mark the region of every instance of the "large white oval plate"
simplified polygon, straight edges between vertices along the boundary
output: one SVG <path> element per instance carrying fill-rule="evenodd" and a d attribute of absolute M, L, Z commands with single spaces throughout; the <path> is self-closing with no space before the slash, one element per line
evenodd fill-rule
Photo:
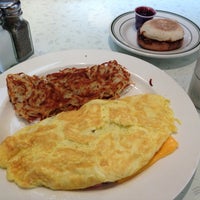
<path fill-rule="evenodd" d="M 157 10 L 157 14 L 156 14 L 155 18 L 170 18 L 178 21 L 183 28 L 184 30 L 184 39 L 182 47 L 176 50 L 168 51 L 153 51 L 142 48 L 137 44 L 137 31 L 135 27 L 135 12 L 133 11 L 124 13 L 115 18 L 112 23 L 110 27 L 110 33 L 113 40 L 121 47 L 133 53 L 144 56 L 148 57 L 163 58 L 169 58 L 185 56 L 191 54 L 195 52 L 199 49 L 200 41 L 200 29 L 195 23 L 188 19 L 180 15 L 173 13 L 165 11 Z"/>
<path fill-rule="evenodd" d="M 44 188 L 38 188 L 27 190 L 21 189 L 15 184 L 6 180 L 6 170 L 0 169 L 0 199 L 12 199 L 29 200 L 43 199 L 70 200 L 74 199 L 79 200 L 93 199 L 97 200 L 104 199 L 123 200 L 135 199 L 146 200 L 150 199 L 159 200 L 167 200 L 172 199 L 182 191 L 191 178 L 197 166 L 199 158 L 200 125 L 199 117 L 190 99 L 181 87 L 176 84 L 176 82 L 165 73 L 154 66 L 137 58 L 116 52 L 99 50 L 73 50 L 49 54 L 31 59 L 19 64 L 2 74 L 0 77 L 0 140 L 1 141 L 7 136 L 11 135 L 19 128 L 26 125 L 23 121 L 16 117 L 7 95 L 6 84 L 5 78 L 8 73 L 13 73 L 24 72 L 30 74 L 43 74 L 58 70 L 65 67 L 75 66 L 80 67 L 88 65 L 98 64 L 115 59 L 129 70 L 136 85 L 129 91 L 127 91 L 129 95 L 140 93 L 157 93 L 164 96 L 170 100 L 176 117 L 183 123 L 178 126 L 178 133 L 174 136 L 179 143 L 179 148 L 171 155 L 161 160 L 145 171 L 127 182 L 106 189 L 98 190 L 74 191 L 54 191 Z M 149 83 L 151 79 L 153 86 Z"/>

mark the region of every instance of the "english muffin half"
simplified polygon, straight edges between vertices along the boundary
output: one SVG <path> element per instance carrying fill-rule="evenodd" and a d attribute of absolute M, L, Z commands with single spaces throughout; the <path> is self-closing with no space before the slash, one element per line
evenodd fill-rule
<path fill-rule="evenodd" d="M 139 45 L 143 48 L 150 50 L 159 51 L 165 51 L 174 50 L 179 48 L 182 46 L 184 38 L 184 31 L 181 25 L 176 21 L 171 19 L 165 18 L 166 19 L 158 18 L 157 19 L 153 19 L 148 21 L 144 23 L 138 32 L 137 40 Z"/>

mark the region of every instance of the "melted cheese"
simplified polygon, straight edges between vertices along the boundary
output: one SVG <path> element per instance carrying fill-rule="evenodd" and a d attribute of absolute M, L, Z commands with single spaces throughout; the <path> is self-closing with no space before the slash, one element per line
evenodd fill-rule
<path fill-rule="evenodd" d="M 171 135 L 166 141 L 161 148 L 155 155 L 145 168 L 147 168 L 154 164 L 156 162 L 164 157 L 165 157 L 174 152 L 178 147 L 178 143 Z"/>
<path fill-rule="evenodd" d="M 178 147 L 178 143 L 171 135 L 165 142 L 159 150 L 150 161 L 149 163 L 135 174 L 132 176 L 126 178 L 119 181 L 117 182 L 120 183 L 121 183 L 126 181 L 141 173 L 148 168 L 154 164 L 154 163 L 163 158 L 174 152 Z"/>

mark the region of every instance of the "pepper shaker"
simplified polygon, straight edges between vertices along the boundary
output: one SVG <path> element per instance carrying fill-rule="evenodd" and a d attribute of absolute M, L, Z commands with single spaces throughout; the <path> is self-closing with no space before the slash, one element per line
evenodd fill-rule
<path fill-rule="evenodd" d="M 194 72 L 189 88 L 188 93 L 195 106 L 200 109 L 200 55 L 196 63 L 196 65 L 194 71 Z"/>
<path fill-rule="evenodd" d="M 12 66 L 17 63 L 17 61 L 15 55 L 15 50 L 13 46 L 11 37 L 8 31 L 3 29 L 2 25 L 3 25 L 4 22 L 3 17 L 1 10 L 0 11 L 0 72 L 4 72 L 5 71 Z"/>
<path fill-rule="evenodd" d="M 24 61 L 26 59 L 31 56 L 34 52 L 31 35 L 29 24 L 22 16 L 21 2 L 18 0 L 15 0 L 11 1 L 7 1 L 7 4 L 4 4 L 4 7 L 1 7 L 4 17 L 4 21 L 3 28 L 8 31 L 11 35 L 15 49 L 16 49 L 16 58 L 18 62 Z"/>

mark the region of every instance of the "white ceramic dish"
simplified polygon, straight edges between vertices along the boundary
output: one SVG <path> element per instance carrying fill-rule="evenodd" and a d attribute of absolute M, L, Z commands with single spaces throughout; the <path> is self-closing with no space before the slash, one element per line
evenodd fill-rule
<path fill-rule="evenodd" d="M 153 51 L 144 49 L 140 47 L 137 43 L 137 31 L 135 27 L 135 11 L 124 13 L 114 19 L 110 27 L 110 34 L 115 43 L 119 45 L 121 47 L 129 51 L 130 52 L 140 55 L 148 57 L 163 58 L 169 58 L 185 56 L 193 53 L 199 50 L 200 44 L 200 30 L 198 26 L 194 23 L 188 19 L 182 16 L 169 12 L 158 10 L 156 15 L 155 18 L 170 18 L 178 21 L 183 28 L 184 30 L 184 41 L 182 47 L 176 50 L 163 52 L 161 51 Z"/>
<path fill-rule="evenodd" d="M 178 195 L 190 180 L 197 166 L 199 158 L 200 125 L 199 117 L 189 97 L 180 86 L 164 72 L 152 65 L 139 59 L 123 54 L 110 51 L 96 50 L 74 50 L 54 53 L 31 59 L 17 65 L 4 73 L 0 75 L 0 138 L 0 142 L 6 137 L 13 134 L 18 129 L 26 125 L 23 121 L 16 117 L 8 98 L 5 79 L 8 73 L 13 73 L 24 72 L 30 74 L 43 74 L 58 70 L 65 67 L 75 66 L 80 67 L 87 65 L 98 64 L 114 59 L 126 67 L 132 73 L 132 77 L 135 83 L 135 87 L 128 91 L 127 95 L 142 93 L 157 93 L 164 96 L 170 100 L 176 117 L 183 123 L 178 126 L 178 133 L 174 136 L 179 143 L 179 148 L 171 155 L 161 160 L 145 171 L 132 179 L 126 182 L 107 189 L 97 190 L 75 191 L 54 191 L 44 188 L 38 188 L 27 190 L 21 189 L 15 184 L 7 181 L 6 176 L 6 170 L 0 168 L 0 199 L 16 199 L 25 200 L 29 199 L 33 200 L 40 199 L 70 200 L 74 199 L 78 200 L 93 199 L 97 200 L 108 199 L 119 200 L 123 199 L 125 200 L 134 199 L 147 200 L 150 198 L 156 200 L 167 200 L 172 199 Z M 149 83 L 152 79 L 152 85 Z"/>

